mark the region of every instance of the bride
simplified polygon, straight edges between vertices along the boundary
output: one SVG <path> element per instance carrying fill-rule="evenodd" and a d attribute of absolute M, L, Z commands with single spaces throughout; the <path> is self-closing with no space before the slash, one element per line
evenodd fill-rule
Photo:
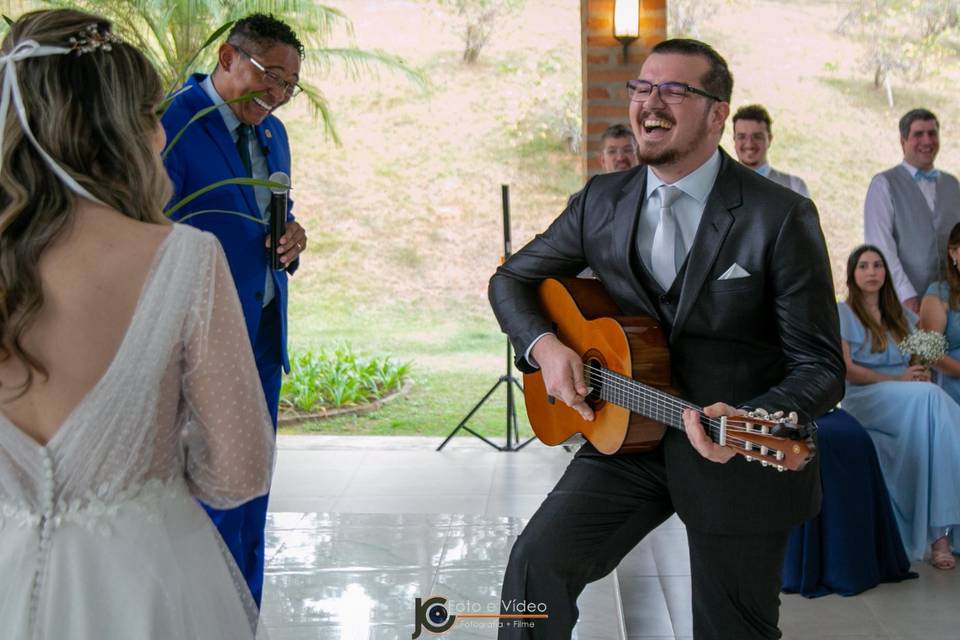
<path fill-rule="evenodd" d="M 166 222 L 161 210 L 171 192 L 159 155 L 165 136 L 155 114 L 163 92 L 159 76 L 140 52 L 116 38 L 103 18 L 69 10 L 29 12 L 14 23 L 2 44 L 0 122 L 0 444 L 0 637 L 19 639 L 234 639 L 255 637 L 257 609 L 196 497 L 219 508 L 230 508 L 267 492 L 273 460 L 272 431 L 233 281 L 214 236 Z"/>

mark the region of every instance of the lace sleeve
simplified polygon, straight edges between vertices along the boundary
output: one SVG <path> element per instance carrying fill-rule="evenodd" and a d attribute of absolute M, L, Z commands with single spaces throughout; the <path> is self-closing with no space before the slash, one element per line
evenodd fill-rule
<path fill-rule="evenodd" d="M 274 450 L 274 435 L 235 286 L 219 242 L 208 234 L 197 235 L 203 239 L 198 248 L 198 289 L 185 325 L 183 394 L 187 407 L 187 421 L 183 436 L 188 482 L 194 495 L 214 508 L 231 508 L 268 492 L 272 470 Z"/>

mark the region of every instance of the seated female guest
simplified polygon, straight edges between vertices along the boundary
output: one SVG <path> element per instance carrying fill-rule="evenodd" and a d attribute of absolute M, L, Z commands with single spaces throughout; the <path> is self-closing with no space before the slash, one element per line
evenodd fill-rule
<path fill-rule="evenodd" d="M 960 257 L 960 224 L 956 224 L 951 231 L 948 240 L 944 265 L 943 279 L 930 285 L 922 301 L 920 312 L 920 328 L 944 334 L 947 341 L 947 354 L 935 366 L 938 372 L 937 381 L 956 402 L 960 403 L 960 269 L 957 262 Z"/>
<path fill-rule="evenodd" d="M 954 569 L 955 560 L 951 550 L 956 525 L 960 525 L 960 420 L 960 407 L 941 388 L 930 382 L 930 372 L 922 366 L 909 366 L 909 357 L 901 352 L 897 345 L 915 327 L 916 315 L 901 306 L 890 281 L 885 259 L 876 247 L 865 245 L 854 250 L 847 262 L 848 300 L 839 306 L 844 355 L 847 369 L 846 393 L 842 406 L 863 424 L 874 441 L 907 553 L 911 560 L 921 559 L 929 546 L 931 564 L 938 569 Z"/>
<path fill-rule="evenodd" d="M 253 601 L 210 521 L 195 498 L 223 509 L 266 493 L 272 468 L 273 434 L 237 294 L 223 254 L 214 236 L 167 222 L 161 210 L 172 190 L 160 158 L 165 136 L 155 113 L 163 97 L 162 81 L 141 52 L 117 39 L 105 19 L 71 10 L 29 12 L 11 25 L 0 54 L 2 83 L 0 158 L 0 585 L 0 637 L 37 640 L 253 639 L 258 617 Z"/>

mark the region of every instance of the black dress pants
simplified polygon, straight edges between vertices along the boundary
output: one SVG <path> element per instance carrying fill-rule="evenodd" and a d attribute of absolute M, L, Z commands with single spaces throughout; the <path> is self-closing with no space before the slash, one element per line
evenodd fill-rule
<path fill-rule="evenodd" d="M 674 513 L 661 447 L 650 453 L 625 456 L 605 456 L 586 444 L 567 468 L 563 476 L 525 528 L 512 549 L 502 588 L 502 614 L 517 613 L 509 608 L 523 602 L 528 607 L 546 604 L 548 618 L 521 625 L 504 619 L 499 634 L 499 640 L 568 640 L 579 615 L 576 601 L 586 584 L 606 576 L 641 539 Z M 729 536 L 687 529 L 691 564 L 694 640 L 768 640 L 782 637 L 778 629 L 780 578 L 788 531 L 748 536 Z"/>

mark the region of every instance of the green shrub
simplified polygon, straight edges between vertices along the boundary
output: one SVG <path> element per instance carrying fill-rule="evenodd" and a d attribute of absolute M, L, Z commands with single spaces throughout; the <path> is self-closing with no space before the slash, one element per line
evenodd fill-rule
<path fill-rule="evenodd" d="M 410 363 L 396 363 L 389 357 L 378 357 L 364 358 L 357 355 L 349 344 L 343 343 L 329 348 L 298 350 L 291 355 L 290 361 L 291 371 L 284 379 L 281 391 L 281 406 L 301 411 L 315 411 L 325 408 L 334 408 L 360 404 L 373 401 L 401 388 L 409 375 Z"/>

